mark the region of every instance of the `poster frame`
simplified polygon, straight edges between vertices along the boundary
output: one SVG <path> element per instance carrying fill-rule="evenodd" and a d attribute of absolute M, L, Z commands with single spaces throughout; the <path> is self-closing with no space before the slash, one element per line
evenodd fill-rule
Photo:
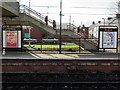
<path fill-rule="evenodd" d="M 103 49 L 105 52 L 105 49 L 116 49 L 116 52 L 118 52 L 118 27 L 116 26 L 107 26 L 103 25 L 105 26 L 102 25 L 100 27 L 99 25 L 99 30 L 98 39 L 99 37 L 98 42 L 98 52 L 99 50 L 99 49 Z"/>
<path fill-rule="evenodd" d="M 22 43 L 23 43 L 23 39 L 22 39 L 22 25 L 2 25 L 2 51 L 3 51 L 3 48 L 6 51 L 8 50 L 8 51 L 22 51 L 23 48 Z M 3 44 L 6 42 L 6 38 L 5 38 L 6 36 L 3 34 L 6 33 L 7 31 L 16 31 L 17 32 L 17 42 L 16 42 L 17 45 L 16 47 L 8 47 L 6 45 Z M 19 27 L 17 28 L 17 27 Z M 21 35 L 19 36 L 19 35 Z M 20 33 L 20 34 L 19 34 Z"/>

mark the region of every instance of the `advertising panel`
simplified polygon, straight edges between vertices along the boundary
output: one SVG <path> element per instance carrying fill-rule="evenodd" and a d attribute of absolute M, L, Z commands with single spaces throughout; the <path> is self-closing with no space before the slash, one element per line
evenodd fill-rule
<path fill-rule="evenodd" d="M 6 31 L 6 47 L 13 47 L 14 48 L 15 47 L 16 49 L 17 45 L 17 31 Z"/>
<path fill-rule="evenodd" d="M 118 27 L 116 26 L 99 26 L 99 49 L 117 49 L 118 43 Z"/>
<path fill-rule="evenodd" d="M 103 48 L 114 48 L 114 46 L 116 42 L 114 42 L 115 40 L 115 36 L 114 32 L 103 32 Z"/>

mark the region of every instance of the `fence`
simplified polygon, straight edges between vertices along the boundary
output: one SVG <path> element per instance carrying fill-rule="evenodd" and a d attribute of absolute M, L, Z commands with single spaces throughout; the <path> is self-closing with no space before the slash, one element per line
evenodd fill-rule
<path fill-rule="evenodd" d="M 87 50 L 85 46 L 86 45 L 86 41 L 89 41 L 89 43 L 92 43 L 91 45 L 98 47 L 98 39 L 89 38 L 85 39 L 87 38 L 81 38 L 67 39 L 63 39 L 62 37 L 61 48 L 61 52 L 64 53 L 90 53 L 95 52 L 93 53 L 98 53 L 98 49 L 92 50 Z M 50 39 L 42 39 L 36 40 L 34 39 L 30 41 L 30 46 L 29 43 L 29 39 L 25 41 L 24 42 L 24 47 L 29 48 L 27 47 L 32 48 L 29 50 L 34 51 L 38 52 L 36 51 L 38 51 L 42 53 L 59 53 L 60 49 L 60 45 L 59 38 L 54 38 Z M 116 49 L 106 49 L 105 53 L 106 52 L 111 53 L 116 53 Z M 117 52 L 118 50 L 117 54 L 118 53 L 120 52 L 120 39 L 118 39 L 118 47 Z M 97 43 L 93 43 L 94 41 Z M 91 46 L 87 45 L 90 47 L 93 47 Z"/>

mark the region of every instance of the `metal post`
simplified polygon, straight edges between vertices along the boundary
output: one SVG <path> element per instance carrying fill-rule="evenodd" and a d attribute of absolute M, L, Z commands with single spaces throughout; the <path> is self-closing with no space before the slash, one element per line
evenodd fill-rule
<path fill-rule="evenodd" d="M 61 36 L 62 24 L 62 0 L 60 0 L 60 31 L 59 44 L 59 54 L 61 54 Z"/>
<path fill-rule="evenodd" d="M 0 3 L 0 7 L 1 5 L 0 10 L 0 57 L 2 54 L 1 50 L 2 51 L 3 51 L 2 40 L 3 39 L 2 34 L 3 33 L 2 26 L 2 18 L 3 20 L 2 15 L 2 7 L 1 9 L 3 1 L 1 0 Z M 0 60 L 0 63 L 3 63 L 1 61 L 3 60 Z M 0 86 L 1 86 L 1 85 L 0 84 Z"/>
<path fill-rule="evenodd" d="M 81 39 L 79 37 L 79 54 L 81 49 L 81 45 L 80 42 L 81 44 Z"/>
<path fill-rule="evenodd" d="M 29 10 L 30 8 L 30 0 L 29 1 Z"/>
<path fill-rule="evenodd" d="M 41 42 L 40 40 L 41 47 L 39 49 L 41 52 L 42 54 L 42 43 L 43 45 L 42 39 L 42 35 L 41 38 Z"/>
<path fill-rule="evenodd" d="M 104 27 L 105 25 L 105 18 L 101 18 L 104 20 Z"/>
<path fill-rule="evenodd" d="M 49 6 L 47 6 L 48 10 L 47 13 L 47 17 L 49 14 Z"/>
<path fill-rule="evenodd" d="M 105 18 L 101 18 L 104 20 L 104 28 L 105 26 Z M 103 52 L 105 52 L 105 49 L 103 49 Z M 102 37 L 103 39 L 103 35 L 102 33 Z M 103 43 L 103 40 L 102 41 Z"/>
<path fill-rule="evenodd" d="M 69 30 L 71 30 L 71 14 L 69 17 Z"/>
<path fill-rule="evenodd" d="M 31 35 L 30 30 L 31 28 L 29 26 L 29 47 L 31 43 L 30 44 L 31 40 L 30 42 Z M 29 1 L 29 17 L 30 15 L 30 0 Z"/>
<path fill-rule="evenodd" d="M 30 39 L 31 37 L 30 29 L 31 29 L 29 26 L 29 47 L 31 43 Z"/>

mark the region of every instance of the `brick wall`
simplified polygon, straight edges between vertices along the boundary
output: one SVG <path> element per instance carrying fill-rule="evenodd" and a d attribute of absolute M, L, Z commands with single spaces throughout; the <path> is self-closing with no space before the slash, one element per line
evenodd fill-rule
<path fill-rule="evenodd" d="M 30 35 L 32 39 L 40 39 L 41 38 L 41 34 L 40 30 L 39 30 L 32 28 L 30 30 L 31 35 L 30 33 Z M 23 32 L 23 38 L 25 34 L 25 33 L 29 33 L 29 29 L 27 28 L 28 29 L 24 29 Z"/>

